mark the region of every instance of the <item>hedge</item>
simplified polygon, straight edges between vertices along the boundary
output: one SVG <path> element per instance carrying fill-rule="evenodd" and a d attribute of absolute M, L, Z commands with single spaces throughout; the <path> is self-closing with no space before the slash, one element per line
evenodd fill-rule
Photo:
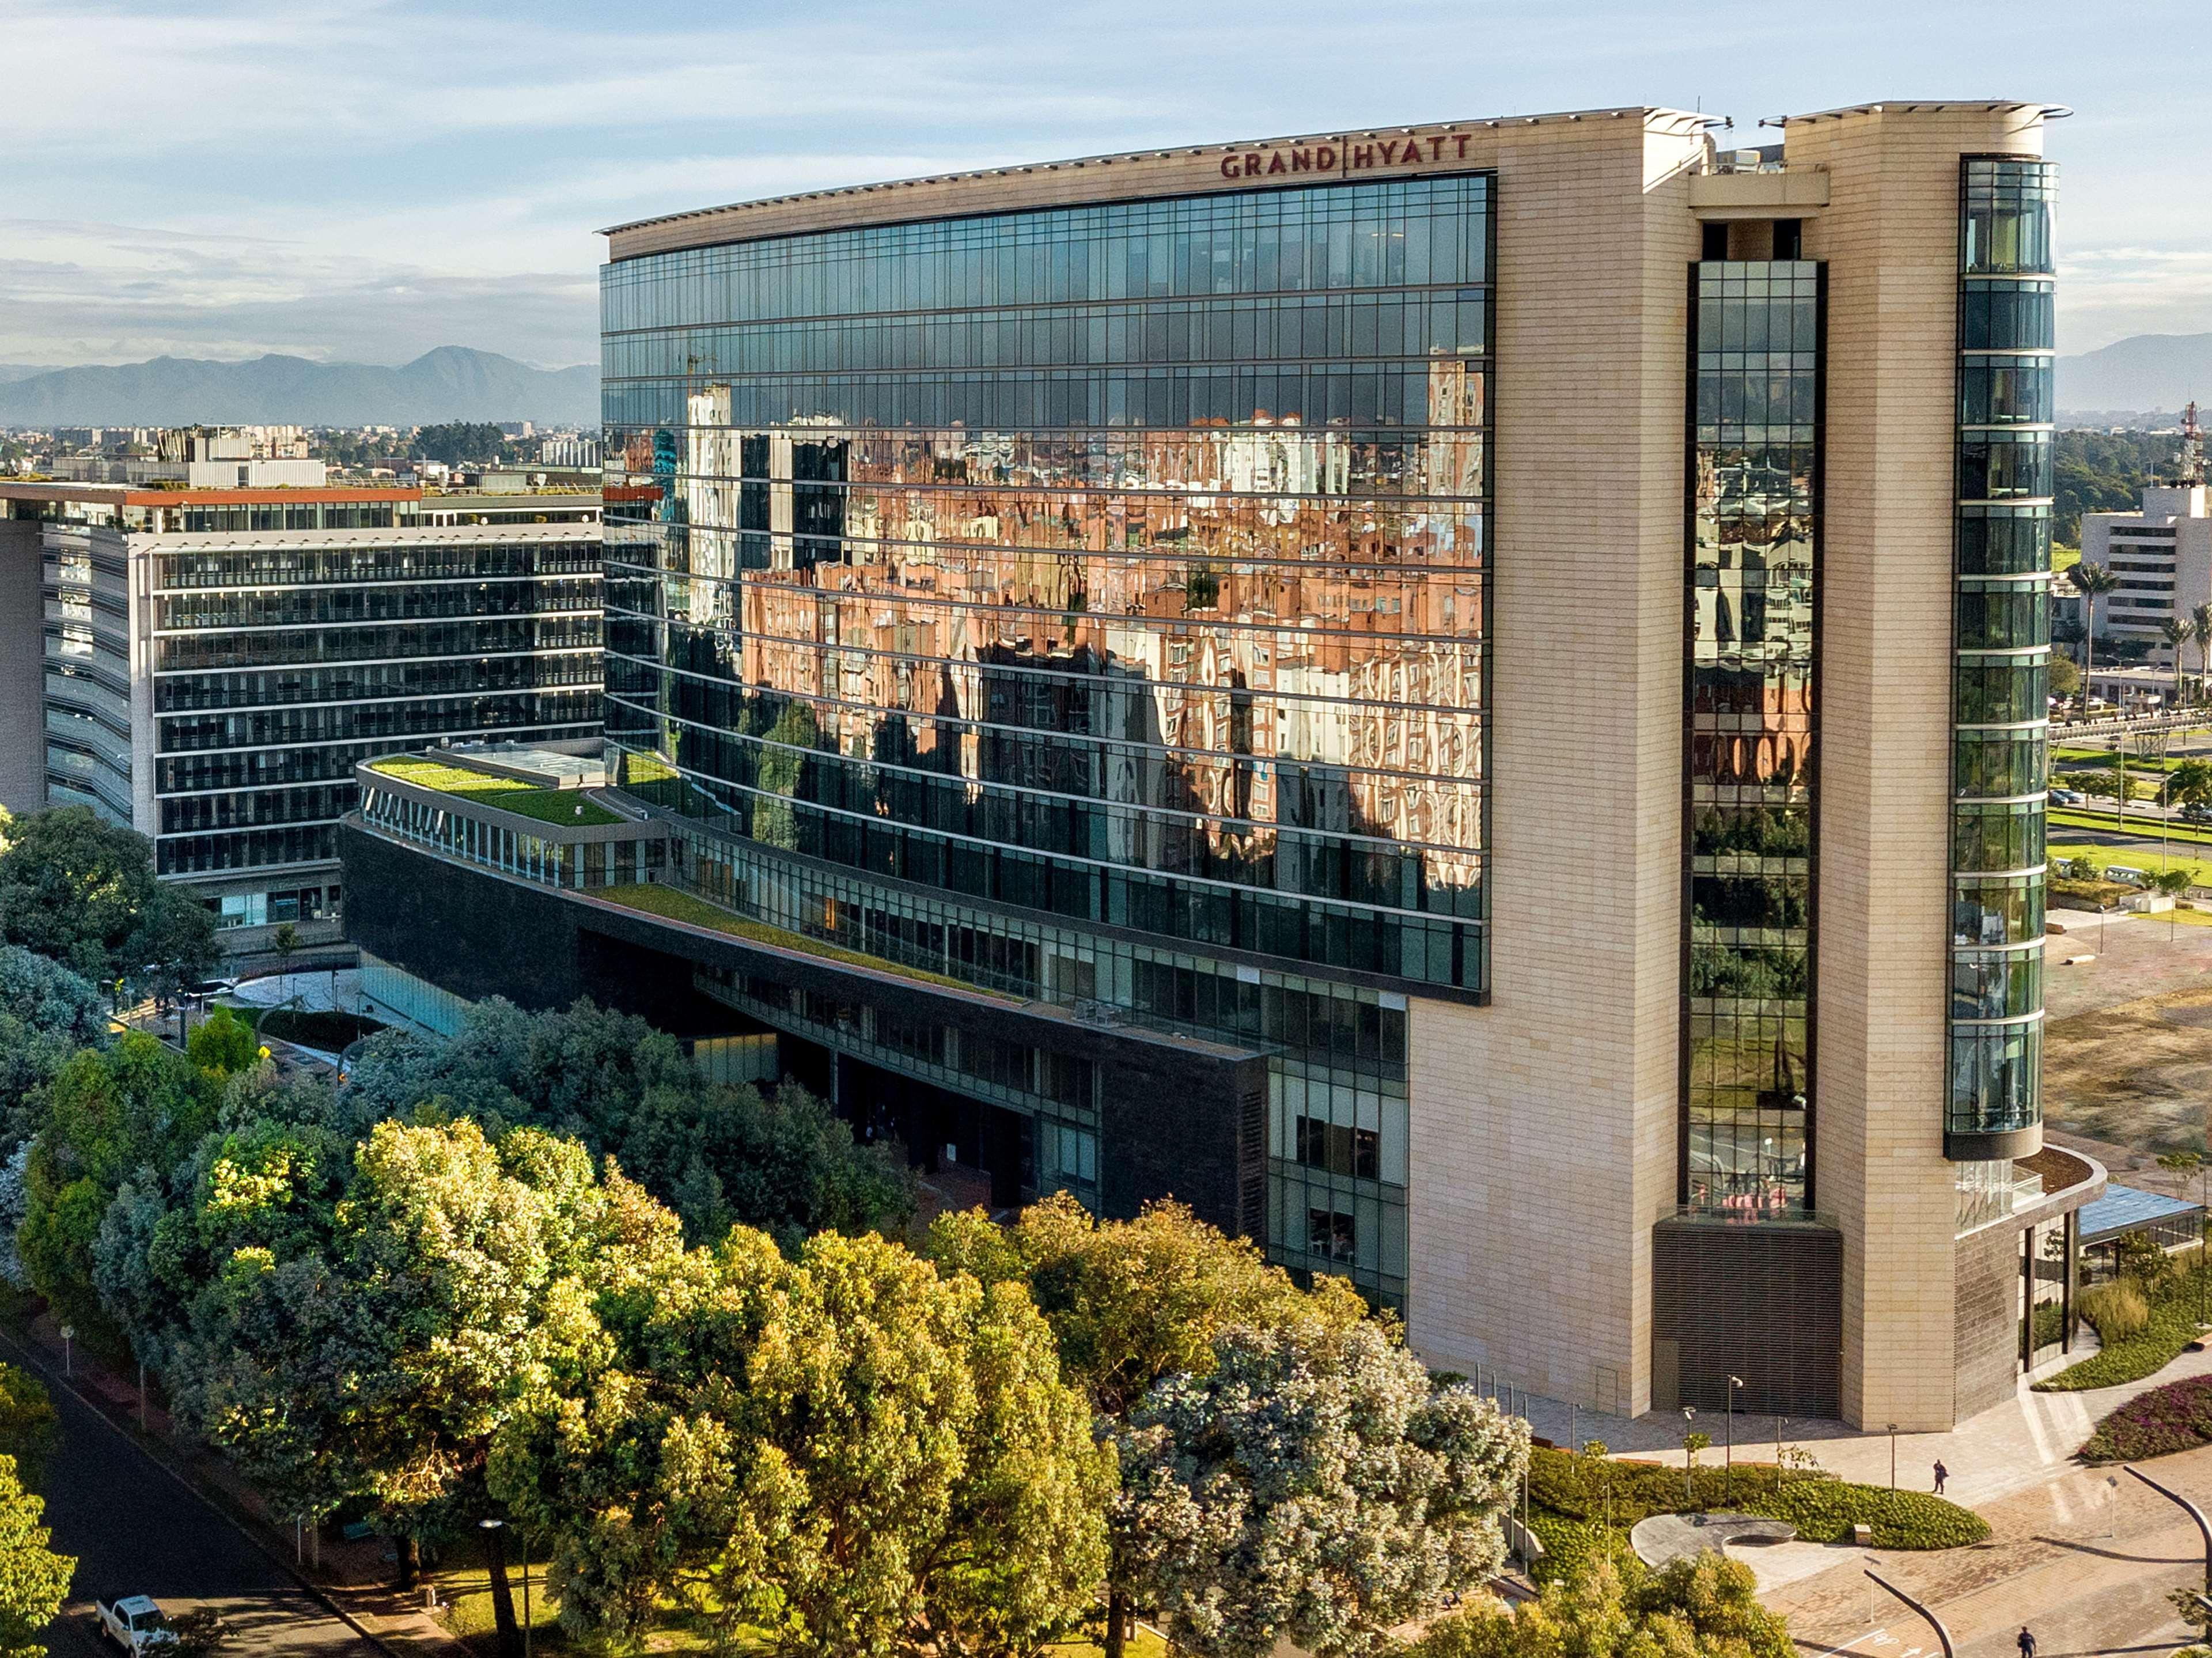
<path fill-rule="evenodd" d="M 2167 1455 L 2212 1443 L 2212 1376 L 2199 1376 L 2149 1389 L 2107 1414 L 2077 1454 L 2082 1461 L 2093 1463 L 2118 1462 Z"/>
<path fill-rule="evenodd" d="M 1875 1546 L 1894 1550 L 1936 1550 L 1976 1543 L 1989 1536 L 1989 1526 L 1972 1511 L 1930 1494 L 1855 1484 L 1819 1470 L 1779 1470 L 1771 1462 L 1736 1461 L 1731 1479 L 1714 1451 L 1703 1454 L 1686 1499 L 1682 1470 L 1653 1463 L 1574 1456 L 1561 1449 L 1533 1449 L 1529 1477 L 1531 1527 L 1548 1552 L 1537 1574 L 1545 1578 L 1565 1572 L 1601 1545 L 1608 1516 L 1620 1548 L 1635 1523 L 1659 1513 L 1725 1510 L 1782 1519 L 1795 1523 L 1802 1538 L 1820 1543 L 1848 1540 L 1856 1524 L 1870 1526 Z"/>

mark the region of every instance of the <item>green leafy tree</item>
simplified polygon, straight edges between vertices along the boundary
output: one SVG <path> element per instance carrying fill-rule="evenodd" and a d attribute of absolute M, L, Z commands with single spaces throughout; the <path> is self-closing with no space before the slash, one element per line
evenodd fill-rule
<path fill-rule="evenodd" d="M 2148 876 L 2152 890 L 2170 897 L 2178 899 L 2185 896 L 2197 879 L 2197 872 L 2194 866 L 2169 865 Z"/>
<path fill-rule="evenodd" d="M 2208 667 L 2212 667 L 2212 602 L 2196 605 L 2191 613 L 2191 635 L 2197 648 L 2198 665 L 2197 699 L 2201 703 L 2205 696 Z"/>
<path fill-rule="evenodd" d="M 374 1036 L 356 1060 L 345 1097 L 357 1117 L 404 1116 L 423 1101 L 477 1120 L 491 1132 L 520 1122 L 580 1139 L 594 1157 L 615 1156 L 627 1172 L 679 1212 L 692 1242 L 713 1242 L 736 1224 L 769 1230 L 787 1250 L 818 1230 L 902 1231 L 915 1205 L 915 1181 L 893 1146 L 856 1145 L 849 1127 L 805 1091 L 788 1084 L 773 1093 L 706 1083 L 675 1042 L 636 1018 L 581 1001 L 567 1010 L 530 1015 L 497 999 L 478 1005 L 457 1036 L 433 1040 L 396 1030 Z"/>
<path fill-rule="evenodd" d="M 197 899 L 155 878 L 150 843 L 145 837 L 104 822 L 87 807 L 57 807 L 17 820 L 0 855 L 0 942 L 16 944 L 67 966 L 100 982 L 155 964 L 187 979 L 204 975 L 218 957 L 213 920 Z"/>
<path fill-rule="evenodd" d="M 0 1363 L 0 1454 L 14 1459 L 18 1476 L 27 1488 L 35 1489 L 44 1484 L 45 1466 L 58 1439 L 58 1419 L 46 1388 L 33 1376 L 16 1367 Z"/>
<path fill-rule="evenodd" d="M 1148 1205 L 1135 1220 L 1099 1222 L 1065 1193 L 1030 1206 L 1012 1228 L 1000 1228 L 981 1210 L 943 1215 L 932 1224 L 927 1250 L 942 1265 L 990 1281 L 1024 1281 L 1053 1330 L 1065 1371 L 1085 1388 L 1109 1432 L 1127 1427 L 1136 1407 L 1164 1378 L 1176 1374 L 1205 1376 L 1216 1362 L 1216 1339 L 1231 1328 L 1275 1329 L 1307 1322 L 1340 1331 L 1360 1322 L 1368 1309 L 1348 1282 L 1325 1277 L 1304 1291 L 1246 1240 L 1229 1237 L 1173 1202 Z M 1109 1658 L 1121 1658 L 1130 1609 L 1126 1533 L 1118 1533 L 1109 1570 L 1105 1648 Z"/>
<path fill-rule="evenodd" d="M 60 1069 L 47 1091 L 46 1108 L 25 1168 L 25 1214 L 17 1236 L 19 1254 L 33 1286 L 50 1301 L 57 1316 L 112 1345 L 118 1333 L 105 1309 L 94 1280 L 93 1250 L 107 1209 L 122 1185 L 142 1166 L 163 1170 L 181 1163 L 213 1122 L 220 1089 L 183 1056 L 148 1035 L 125 1033 L 110 1048 L 81 1050 Z"/>
<path fill-rule="evenodd" d="M 2082 683 L 2081 668 L 2071 657 L 2055 651 L 2049 660 L 2049 688 L 2051 695 L 2061 699 L 2072 698 L 2079 693 Z"/>
<path fill-rule="evenodd" d="M 1111 1451 L 1094 1440 L 1085 1397 L 1063 1382 L 1051 1334 L 1019 1284 L 949 1275 L 881 1236 L 821 1234 L 788 1260 L 764 1233 L 738 1229 L 714 1249 L 684 1249 L 674 1219 L 633 1189 L 615 1198 L 598 1314 L 574 1346 L 583 1363 L 499 1436 L 491 1489 L 532 1534 L 548 1536 L 564 1625 L 623 1649 L 638 1646 L 654 1604 L 674 1594 L 712 1626 L 724 1648 L 744 1637 L 781 1654 L 873 1658 L 898 1652 L 1024 1658 L 1074 1626 L 1092 1602 L 1105 1564 L 1104 1509 L 1115 1486 Z"/>
<path fill-rule="evenodd" d="M 0 944 L 0 1133 L 17 1140 L 34 1133 L 44 1115 L 46 1091 L 67 1060 L 82 1048 L 103 1046 L 107 1039 L 107 1021 L 99 991 L 89 981 L 54 962 L 17 946 Z"/>
<path fill-rule="evenodd" d="M 228 1007 L 217 1005 L 191 1034 L 187 1044 L 187 1054 L 193 1065 L 216 1076 L 226 1076 L 245 1071 L 258 1062 L 259 1043 L 252 1028 L 234 1015 Z"/>
<path fill-rule="evenodd" d="M 1630 1559 L 1619 1564 L 1595 1558 L 1583 1570 L 1547 1584 L 1538 1600 L 1510 1609 L 1493 1600 L 1433 1625 L 1408 1650 L 1409 1658 L 1791 1658 L 1796 1650 L 1782 1618 L 1760 1606 L 1752 1570 L 1709 1551 L 1653 1574 Z"/>
<path fill-rule="evenodd" d="M 51 1533 L 42 1523 L 44 1502 L 23 1488 L 14 1458 L 0 1455 L 0 1658 L 43 1658 L 46 1649 L 38 1637 L 54 1621 L 65 1600 L 76 1561 L 50 1550 Z"/>
<path fill-rule="evenodd" d="M 512 1130 L 494 1145 L 472 1121 L 439 1126 L 378 1125 L 357 1150 L 342 1195 L 331 1206 L 326 1239 L 312 1225 L 266 1242 L 236 1242 L 217 1268 L 216 1296 L 178 1366 L 179 1411 L 292 1511 L 319 1515 L 348 1497 L 367 1496 L 402 1545 L 403 1576 L 412 1577 L 422 1542 L 482 1509 L 483 1465 L 492 1436 L 519 1400 L 543 1382 L 573 1323 L 568 1315 L 604 1199 L 581 1147 L 531 1129 Z M 201 1218 L 220 1220 L 222 1186 L 213 1166 Z M 236 1185 L 250 1202 L 264 1182 L 248 1176 Z M 290 1216 L 264 1211 L 265 1224 L 284 1226 Z"/>
<path fill-rule="evenodd" d="M 2200 758 L 2188 758 L 2176 762 L 2170 777 L 2170 795 L 2177 805 L 2186 806 L 2212 802 L 2212 762 Z"/>
<path fill-rule="evenodd" d="M 1176 1647 L 1206 1658 L 1264 1658 L 1282 1641 L 1328 1658 L 1393 1653 L 1390 1629 L 1486 1582 L 1504 1557 L 1499 1521 L 1527 1463 L 1528 1430 L 1465 1386 L 1433 1389 L 1426 1370 L 1381 1325 L 1370 1321 L 1340 1331 L 1307 1325 L 1223 1333 L 1206 1375 L 1173 1375 L 1152 1388 L 1121 1437 L 1124 1485 L 1115 1521 L 1133 1586 L 1172 1619 Z"/>
<path fill-rule="evenodd" d="M 2160 635 L 2170 652 L 2172 673 L 2172 703 L 2179 707 L 2184 696 L 2184 671 L 2183 648 L 2193 637 L 2193 624 L 2188 621 L 2170 616 L 2161 621 Z"/>

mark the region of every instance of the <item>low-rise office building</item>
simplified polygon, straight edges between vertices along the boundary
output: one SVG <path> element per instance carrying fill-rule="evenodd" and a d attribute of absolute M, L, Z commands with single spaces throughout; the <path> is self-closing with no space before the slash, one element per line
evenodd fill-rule
<path fill-rule="evenodd" d="M 2102 1182 L 2094 1164 L 2041 1147 L 2040 1061 L 2053 271 L 2040 105 L 1873 105 L 1785 118 L 1771 148 L 1724 152 L 1703 115 L 1638 107 L 1164 149 L 713 207 L 615 228 L 604 276 L 609 810 L 659 828 L 603 852 L 399 787 L 379 788 L 344 836 L 363 947 L 453 993 L 553 1004 L 578 993 L 767 1026 L 848 1110 L 926 1157 L 981 1163 L 1002 1200 L 1062 1188 L 1113 1214 L 1172 1192 L 1297 1271 L 1340 1272 L 1402 1311 L 1425 1357 L 1612 1412 L 1697 1404 L 1936 1429 L 2005 1398 L 2064 1319 L 2074 1212 Z"/>
<path fill-rule="evenodd" d="M 404 489 L 160 489 L 0 482 L 0 803 L 18 810 L 78 804 L 153 838 L 160 874 L 189 884 L 209 903 L 234 952 L 258 949 L 286 921 L 309 944 L 340 937 L 337 823 L 355 804 L 354 764 L 398 748 L 489 737 L 566 739 L 596 736 L 600 726 L 599 502 L 595 495 L 453 501 Z"/>
<path fill-rule="evenodd" d="M 2140 510 L 2131 513 L 2084 513 L 2081 525 L 2081 563 L 2110 570 L 2118 585 L 2095 605 L 2098 636 L 2140 641 L 2152 647 L 2153 659 L 2171 668 L 2178 665 L 2166 634 L 2168 623 L 2191 625 L 2198 609 L 2212 604 L 2212 511 L 2203 478 L 2201 445 L 2193 404 L 2187 414 L 2181 448 L 2171 481 L 2145 487 Z M 2179 665 L 2191 669 L 2200 665 L 2185 646 Z"/>

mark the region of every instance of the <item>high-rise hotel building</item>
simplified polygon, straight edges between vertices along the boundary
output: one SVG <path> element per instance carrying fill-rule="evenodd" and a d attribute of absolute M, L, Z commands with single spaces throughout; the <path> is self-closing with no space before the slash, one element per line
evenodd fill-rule
<path fill-rule="evenodd" d="M 645 856 L 454 828 L 448 802 L 377 787 L 348 847 L 396 900 L 371 946 L 485 993 L 484 955 L 418 945 L 424 853 L 482 865 L 451 886 L 545 1001 L 596 986 L 703 998 L 820 1054 L 845 1109 L 988 1169 L 1001 1199 L 1062 1187 L 1113 1213 L 1172 1192 L 1297 1269 L 1343 1273 L 1402 1311 L 1425 1357 L 1613 1412 L 1695 1403 L 1936 1428 L 2008 1396 L 2069 1293 L 2070 1213 L 2102 1184 L 2094 1165 L 2040 1146 L 2039 1056 L 2052 285 L 2044 106 L 2006 102 L 1869 106 L 1783 119 L 1769 148 L 1721 149 L 1709 117 L 1636 107 L 1170 149 L 809 193 L 618 226 L 604 271 L 608 754 L 616 796 L 662 827 L 665 880 L 728 923 L 652 918 L 623 884 Z M 551 937 L 574 942 L 580 975 L 546 976 Z"/>

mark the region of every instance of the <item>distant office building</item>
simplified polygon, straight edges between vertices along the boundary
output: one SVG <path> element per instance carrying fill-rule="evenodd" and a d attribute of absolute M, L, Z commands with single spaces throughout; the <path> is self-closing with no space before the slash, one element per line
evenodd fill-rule
<path fill-rule="evenodd" d="M 355 805 L 355 762 L 398 749 L 475 738 L 575 739 L 599 731 L 599 504 L 596 496 L 453 498 L 397 489 L 134 489 L 128 487 L 0 483 L 0 801 L 17 809 L 79 804 L 155 839 L 159 872 L 200 893 L 241 950 L 265 942 L 270 926 L 293 920 L 309 940 L 337 936 L 337 821 Z M 219 459 L 191 465 L 315 465 Z"/>
<path fill-rule="evenodd" d="M 2212 516 L 2203 473 L 2202 440 L 2194 404 L 2187 411 L 2172 482 L 2145 487 L 2139 512 L 2084 513 L 2081 521 L 2081 562 L 2106 567 L 2118 579 L 2118 588 L 2097 604 L 2097 631 L 2100 636 L 2140 640 L 2154 646 L 2154 659 L 2172 666 L 2174 654 L 2166 643 L 2162 629 L 2168 621 L 2189 623 L 2196 608 L 2212 603 Z M 2184 667 L 2196 666 L 2193 652 L 2184 656 Z"/>
<path fill-rule="evenodd" d="M 1697 1405 L 1936 1429 L 1999 1401 L 2064 1325 L 2071 1220 L 2102 1175 L 2041 1143 L 2040 1061 L 2053 275 L 2040 106 L 1884 104 L 1787 118 L 1770 149 L 1719 152 L 1711 117 L 1641 107 L 1158 149 L 711 207 L 613 228 L 604 275 L 610 823 L 532 827 L 393 777 L 344 832 L 363 948 L 453 993 L 556 1003 L 581 991 L 690 1019 L 703 1002 L 763 1027 L 845 1109 L 929 1157 L 981 1164 L 1000 1203 L 1058 1188 L 1115 1215 L 1170 1192 L 1297 1270 L 1343 1273 L 1403 1313 L 1424 1357 L 1613 1412 Z M 623 890 L 645 878 L 730 912 L 726 926 L 664 920 Z"/>
<path fill-rule="evenodd" d="M 576 468 L 598 466 L 600 461 L 600 445 L 598 438 L 564 434 L 545 438 L 539 446 L 539 460 L 542 465 L 551 467 Z"/>

